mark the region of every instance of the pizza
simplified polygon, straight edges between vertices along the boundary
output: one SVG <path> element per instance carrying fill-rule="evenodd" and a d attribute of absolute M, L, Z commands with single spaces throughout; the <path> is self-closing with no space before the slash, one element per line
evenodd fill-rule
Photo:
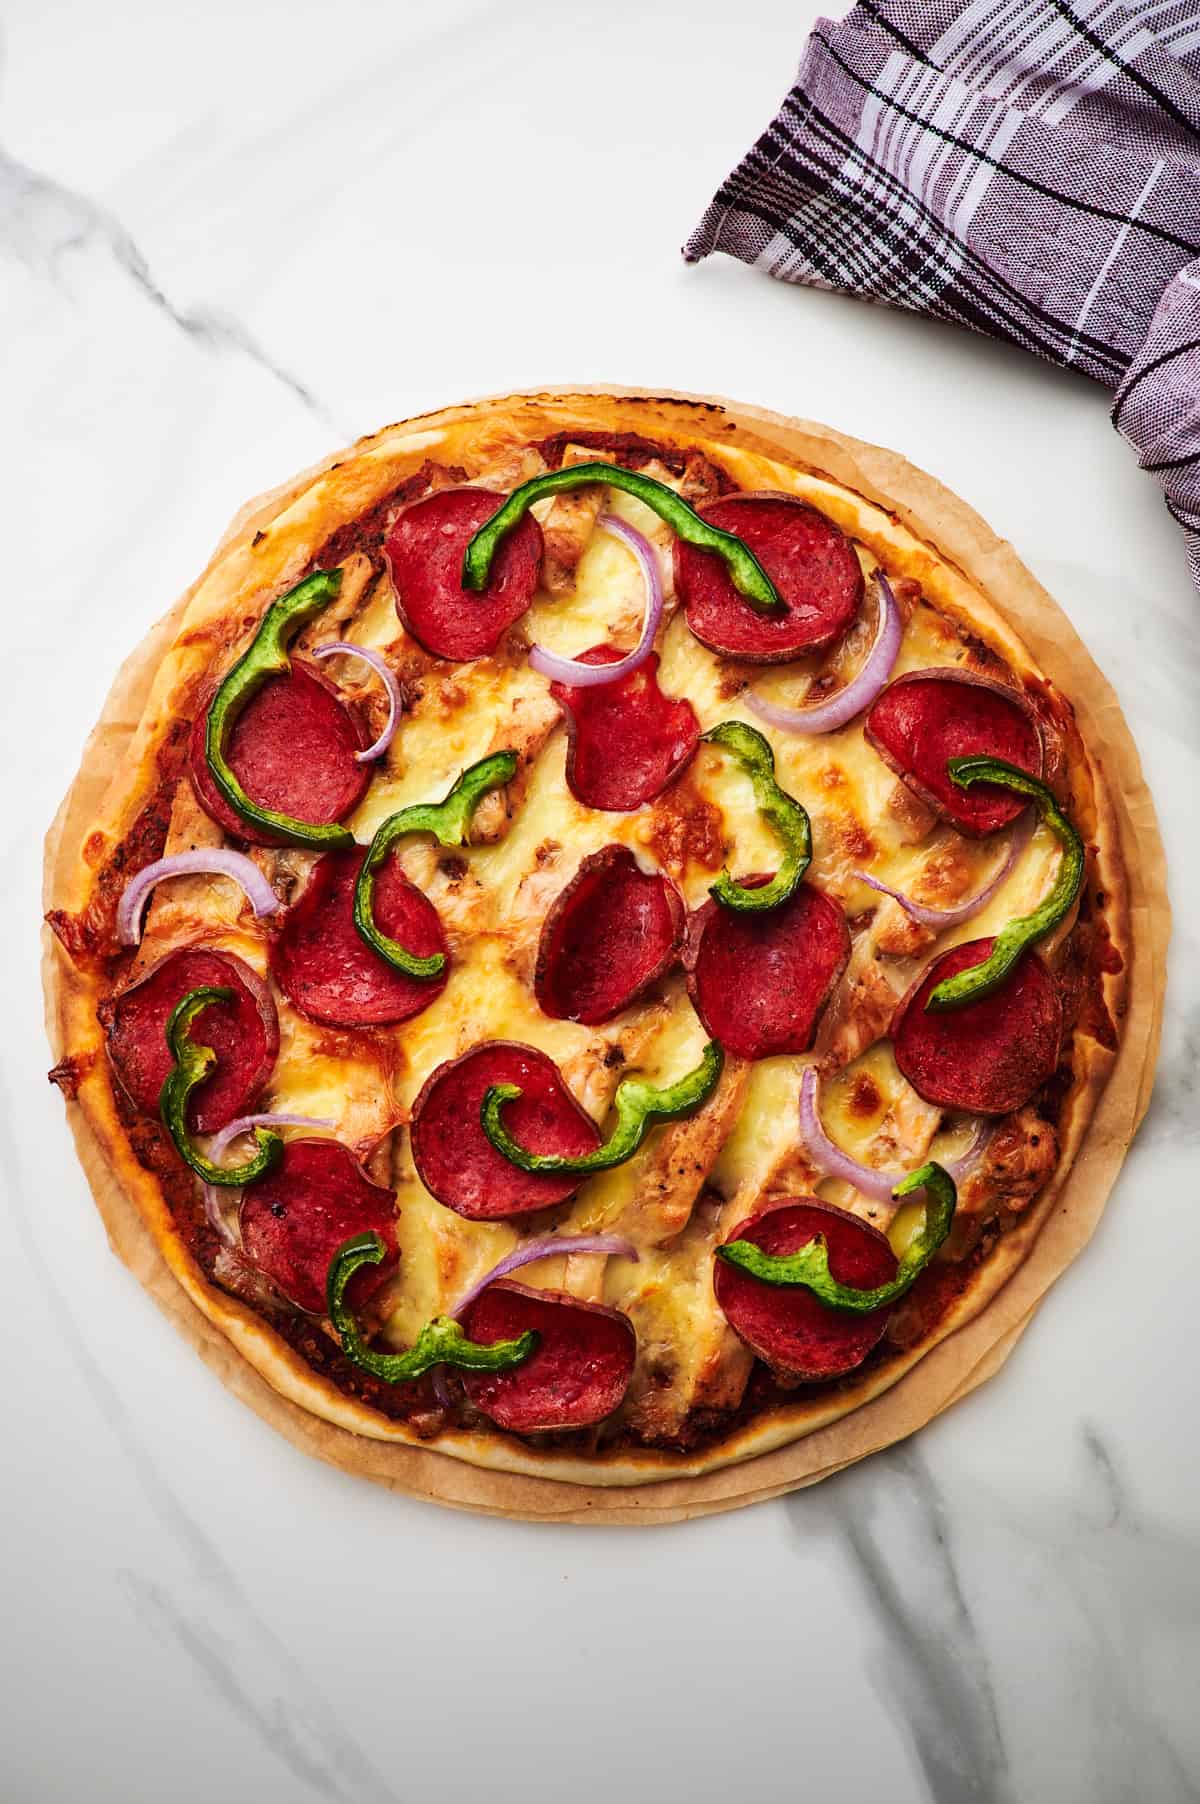
<path fill-rule="evenodd" d="M 48 975 L 57 1082 L 106 1177 L 205 1326 L 292 1411 L 403 1461 L 420 1447 L 488 1471 L 604 1488 L 704 1476 L 823 1434 L 845 1429 L 993 1307 L 1062 1201 L 1124 1041 L 1134 957 L 1127 827 L 1100 742 L 1026 635 L 921 520 L 934 485 L 887 496 L 853 462 L 853 441 L 718 402 L 582 392 L 481 401 L 384 429 L 250 508 L 124 678 L 52 846 Z"/>

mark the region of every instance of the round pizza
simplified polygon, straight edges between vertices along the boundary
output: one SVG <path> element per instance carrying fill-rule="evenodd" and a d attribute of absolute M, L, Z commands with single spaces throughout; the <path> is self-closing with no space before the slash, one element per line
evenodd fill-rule
<path fill-rule="evenodd" d="M 104 1177 L 206 1325 L 291 1410 L 404 1461 L 419 1447 L 479 1468 L 584 1487 L 695 1479 L 822 1435 L 822 1470 L 866 1450 L 854 1419 L 915 1379 L 939 1348 L 984 1317 L 1027 1260 L 1089 1151 L 1113 1147 L 1092 1119 L 1124 1044 L 1134 958 L 1130 824 L 1098 730 L 1049 666 L 1047 616 L 1030 632 L 978 570 L 999 542 L 917 471 L 833 434 L 717 402 L 581 392 L 485 400 L 388 428 L 253 506 L 121 679 L 51 845 L 49 985 L 58 1083 Z M 1094 1171 L 1090 1223 L 1116 1168 Z M 1146 1068 L 1155 1031 L 1144 1023 L 1133 1057 Z"/>

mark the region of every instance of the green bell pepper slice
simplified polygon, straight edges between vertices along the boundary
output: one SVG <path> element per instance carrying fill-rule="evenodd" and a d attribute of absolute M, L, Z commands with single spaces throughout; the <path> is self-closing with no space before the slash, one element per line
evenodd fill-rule
<path fill-rule="evenodd" d="M 774 753 L 767 739 L 756 729 L 739 720 L 729 720 L 706 732 L 701 739 L 731 753 L 749 774 L 758 810 L 780 841 L 784 851 L 782 862 L 769 884 L 750 889 L 735 881 L 727 867 L 710 887 L 710 894 L 723 906 L 738 912 L 761 912 L 776 907 L 791 897 L 806 873 L 812 857 L 811 823 L 805 807 L 776 782 Z"/>
<path fill-rule="evenodd" d="M 905 1177 L 892 1193 L 898 1199 L 924 1188 L 926 1192 L 926 1212 L 923 1227 L 913 1238 L 900 1261 L 895 1276 L 886 1283 L 866 1290 L 842 1284 L 830 1274 L 826 1237 L 820 1234 L 790 1255 L 770 1255 L 748 1240 L 738 1240 L 716 1248 L 718 1258 L 759 1280 L 777 1286 L 803 1286 L 828 1308 L 852 1314 L 865 1314 L 892 1303 L 905 1294 L 948 1237 L 955 1213 L 958 1195 L 953 1181 L 941 1165 L 931 1162 Z"/>
<path fill-rule="evenodd" d="M 1045 898 L 1030 914 L 1012 919 L 1002 928 L 987 959 L 938 983 L 924 1004 L 927 1012 L 944 1012 L 983 998 L 999 989 L 1026 948 L 1050 934 L 1066 916 L 1078 897 L 1085 871 L 1085 848 L 1081 837 L 1044 782 L 1004 760 L 982 756 L 949 759 L 947 769 L 954 783 L 967 790 L 976 782 L 990 782 L 1036 801 L 1043 821 L 1060 839 L 1063 850 L 1055 880 Z"/>
<path fill-rule="evenodd" d="M 622 467 L 598 461 L 579 464 L 537 476 L 518 487 L 473 536 L 464 555 L 461 578 L 464 589 L 479 592 L 486 588 L 498 544 L 541 498 L 599 483 L 622 490 L 646 505 L 686 543 L 718 555 L 726 566 L 732 583 L 749 607 L 758 613 L 778 613 L 784 605 L 775 586 L 750 548 L 737 536 L 708 523 L 672 489 L 654 479 Z"/>
<path fill-rule="evenodd" d="M 589 1153 L 575 1156 L 533 1153 L 519 1145 L 506 1130 L 501 1113 L 506 1105 L 522 1096 L 520 1087 L 509 1083 L 488 1087 L 481 1108 L 481 1123 L 488 1141 L 507 1161 L 525 1172 L 588 1175 L 610 1169 L 627 1161 L 638 1151 L 654 1123 L 681 1118 L 695 1111 L 712 1095 L 723 1069 L 724 1053 L 717 1041 L 707 1042 L 698 1065 L 673 1084 L 660 1088 L 630 1077 L 619 1083 L 613 1102 L 616 1119 L 608 1139 Z"/>
<path fill-rule="evenodd" d="M 215 694 L 207 718 L 205 746 L 206 763 L 215 785 L 228 804 L 243 820 L 289 842 L 321 851 L 346 848 L 354 844 L 353 835 L 343 825 L 305 822 L 252 801 L 226 760 L 229 740 L 236 717 L 269 678 L 290 670 L 289 646 L 297 634 L 335 599 L 341 587 L 342 570 L 316 571 L 273 602 L 267 610 L 249 647 L 226 675 Z"/>
<path fill-rule="evenodd" d="M 212 1003 L 234 1001 L 233 990 L 222 986 L 202 986 L 190 992 L 176 1005 L 167 1023 L 166 1037 L 174 1064 L 160 1091 L 160 1115 L 180 1156 L 207 1184 L 223 1187 L 245 1187 L 275 1168 L 284 1150 L 281 1136 L 260 1126 L 253 1130 L 258 1152 L 245 1164 L 230 1167 L 217 1165 L 195 1146 L 187 1125 L 187 1105 L 194 1090 L 205 1080 L 217 1058 L 212 1048 L 191 1040 L 190 1029 L 197 1016 Z"/>
<path fill-rule="evenodd" d="M 529 1329 L 516 1338 L 483 1345 L 470 1340 L 453 1317 L 437 1317 L 423 1326 L 414 1345 L 403 1354 L 375 1353 L 365 1345 L 356 1319 L 344 1296 L 354 1272 L 366 1264 L 378 1265 L 385 1257 L 385 1242 L 375 1230 L 369 1230 L 345 1240 L 336 1251 L 328 1269 L 326 1291 L 328 1314 L 339 1336 L 344 1354 L 365 1372 L 390 1384 L 414 1381 L 439 1364 L 477 1371 L 504 1371 L 524 1362 L 534 1352 L 540 1336 Z"/>
<path fill-rule="evenodd" d="M 411 805 L 388 817 L 377 829 L 357 878 L 353 903 L 353 922 L 361 938 L 393 967 L 417 979 L 430 979 L 439 975 L 445 966 L 445 954 L 414 955 L 381 930 L 374 919 L 374 898 L 377 873 L 398 840 L 415 833 L 428 832 L 444 847 L 463 846 L 476 808 L 486 794 L 510 781 L 518 768 L 517 754 L 509 749 L 488 756 L 464 770 L 441 803 Z"/>

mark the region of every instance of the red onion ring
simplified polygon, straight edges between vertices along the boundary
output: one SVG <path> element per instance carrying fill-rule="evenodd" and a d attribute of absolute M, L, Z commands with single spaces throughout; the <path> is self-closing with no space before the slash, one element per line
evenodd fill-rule
<path fill-rule="evenodd" d="M 330 1129 L 335 1125 L 331 1120 L 284 1113 L 258 1113 L 235 1119 L 212 1136 L 209 1142 L 208 1156 L 218 1163 L 233 1140 L 257 1127 L 274 1127 L 288 1126 Z M 202 1189 L 206 1216 L 211 1226 L 230 1246 L 239 1244 L 238 1235 L 226 1219 L 221 1205 L 226 1199 L 241 1198 L 241 1191 L 222 1192 L 218 1186 L 203 1184 Z"/>
<path fill-rule="evenodd" d="M 119 942 L 128 946 L 137 945 L 141 936 L 143 911 L 150 892 L 160 882 L 180 875 L 222 875 L 240 884 L 257 918 L 279 911 L 283 906 L 267 879 L 249 857 L 233 850 L 212 848 L 175 854 L 147 865 L 131 880 L 121 895 L 116 914 L 116 929 Z"/>
<path fill-rule="evenodd" d="M 561 1236 L 551 1234 L 530 1239 L 516 1248 L 472 1286 L 450 1313 L 457 1320 L 482 1292 L 494 1282 L 525 1265 L 545 1258 L 576 1253 L 590 1253 L 629 1258 L 636 1263 L 640 1256 L 631 1242 L 621 1237 L 604 1234 Z"/>
<path fill-rule="evenodd" d="M 815 1066 L 807 1066 L 803 1072 L 800 1090 L 800 1112 L 801 1138 L 812 1161 L 823 1175 L 847 1182 L 863 1195 L 877 1201 L 891 1201 L 893 1189 L 902 1181 L 904 1173 L 887 1173 L 860 1163 L 829 1140 L 820 1121 L 818 1109 L 818 1076 Z M 960 1183 L 978 1161 L 991 1137 L 993 1124 L 977 1119 L 973 1139 L 957 1159 L 942 1162 L 943 1168 L 956 1184 Z"/>
<path fill-rule="evenodd" d="M 1036 812 L 1030 806 L 1018 819 L 1012 830 L 1008 850 L 1000 865 L 982 890 L 966 901 L 947 909 L 940 909 L 922 904 L 864 872 L 856 870 L 850 874 L 872 889 L 895 900 L 914 921 L 937 932 L 966 922 L 983 908 L 1010 874 L 1018 860 L 1028 845 L 1036 825 Z"/>
<path fill-rule="evenodd" d="M 402 696 L 399 681 L 378 652 L 347 642 L 331 642 L 313 650 L 313 658 L 324 658 L 335 655 L 358 658 L 367 664 L 379 676 L 388 695 L 389 715 L 382 733 L 372 745 L 355 753 L 356 761 L 364 763 L 372 761 L 383 755 L 391 745 L 402 709 Z"/>
<path fill-rule="evenodd" d="M 903 635 L 903 621 L 892 587 L 881 569 L 875 575 L 880 598 L 879 617 L 874 640 L 858 672 L 845 686 L 827 701 L 796 709 L 770 702 L 749 688 L 744 698 L 747 708 L 780 730 L 807 735 L 821 735 L 840 728 L 870 705 L 889 680 L 898 655 Z"/>
<path fill-rule="evenodd" d="M 530 648 L 529 663 L 536 670 L 552 680 L 574 688 L 594 687 L 621 680 L 637 670 L 650 654 L 663 612 L 664 596 L 656 555 L 648 540 L 624 520 L 612 515 L 604 515 L 598 519 L 597 526 L 625 544 L 637 560 L 646 587 L 646 610 L 642 633 L 635 648 L 616 663 L 592 665 L 554 654 L 537 644 Z"/>

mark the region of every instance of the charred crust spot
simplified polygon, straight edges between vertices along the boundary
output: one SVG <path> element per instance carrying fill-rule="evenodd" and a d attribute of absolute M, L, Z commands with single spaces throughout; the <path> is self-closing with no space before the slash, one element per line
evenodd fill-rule
<path fill-rule="evenodd" d="M 610 1044 L 605 1050 L 603 1056 L 603 1063 L 606 1069 L 612 1070 L 622 1067 L 626 1061 L 625 1052 L 619 1044 Z"/>
<path fill-rule="evenodd" d="M 59 1089 L 66 1100 L 75 1101 L 80 1082 L 92 1063 L 92 1055 L 67 1055 L 47 1073 L 48 1081 Z"/>
<path fill-rule="evenodd" d="M 867 1120 L 877 1113 L 882 1103 L 882 1097 L 874 1078 L 867 1072 L 859 1072 L 855 1077 L 851 1086 L 847 1104 L 850 1114 Z"/>
<path fill-rule="evenodd" d="M 251 542 L 252 548 L 256 547 L 264 541 L 268 537 L 266 529 L 258 529 L 254 534 Z"/>
<path fill-rule="evenodd" d="M 382 567 L 382 545 L 394 513 L 402 506 L 421 497 L 431 490 L 466 482 L 467 472 L 456 465 L 446 466 L 427 459 L 417 471 L 402 481 L 360 516 L 339 528 L 324 541 L 310 562 L 308 569 L 331 568 L 342 563 L 355 552 L 365 555 L 377 570 Z"/>
<path fill-rule="evenodd" d="M 469 867 L 466 860 L 456 855 L 447 855 L 438 859 L 438 869 L 446 878 L 449 883 L 454 884 L 460 883 L 466 875 Z"/>
<path fill-rule="evenodd" d="M 723 495 L 735 491 L 737 487 L 729 474 L 694 448 L 675 446 L 652 440 L 636 433 L 576 430 L 560 432 L 534 443 L 532 448 L 540 454 L 549 469 L 555 470 L 561 467 L 566 448 L 571 445 L 611 453 L 623 467 L 636 470 L 657 461 L 677 477 L 692 476 L 696 483 L 712 490 L 714 495 Z"/>

